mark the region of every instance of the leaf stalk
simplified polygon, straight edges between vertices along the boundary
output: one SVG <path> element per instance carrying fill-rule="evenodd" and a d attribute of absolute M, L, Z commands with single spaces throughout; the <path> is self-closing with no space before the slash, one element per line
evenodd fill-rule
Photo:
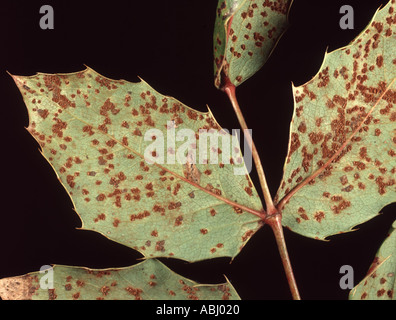
<path fill-rule="evenodd" d="M 301 299 L 297 285 L 294 275 L 292 267 L 288 253 L 282 227 L 281 220 L 282 218 L 280 213 L 276 213 L 269 216 L 265 221 L 271 228 L 274 234 L 277 243 L 278 249 L 281 259 L 292 296 L 294 300 L 301 300 Z"/>
<path fill-rule="evenodd" d="M 270 226 L 274 234 L 277 243 L 278 249 L 292 296 L 294 300 L 301 300 L 288 253 L 282 227 L 281 221 L 282 217 L 280 212 L 275 206 L 272 199 L 260 158 L 241 110 L 236 95 L 236 88 L 229 80 L 227 76 L 223 89 L 227 95 L 232 105 L 238 120 L 241 127 L 248 136 L 247 139 L 257 172 L 266 206 L 266 212 L 263 221 Z"/>
<path fill-rule="evenodd" d="M 246 140 L 248 141 L 250 151 L 251 151 L 257 172 L 263 194 L 266 206 L 266 211 L 269 216 L 277 211 L 273 203 L 269 188 L 267 184 L 265 174 L 261 162 L 260 158 L 255 145 L 253 141 L 249 130 L 241 110 L 236 96 L 236 92 L 235 87 L 231 82 L 227 81 L 226 85 L 224 86 L 224 90 L 228 96 L 231 103 L 238 119 L 240 125 L 246 135 L 249 135 Z"/>

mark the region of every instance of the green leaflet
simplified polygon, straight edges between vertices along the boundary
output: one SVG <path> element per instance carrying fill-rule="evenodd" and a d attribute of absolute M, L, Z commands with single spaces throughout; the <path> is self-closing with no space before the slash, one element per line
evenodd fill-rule
<path fill-rule="evenodd" d="M 386 239 L 381 246 L 369 270 L 367 275 L 356 287 L 351 290 L 349 297 L 350 300 L 395 300 L 396 270 L 396 220 L 392 226 Z"/>
<path fill-rule="evenodd" d="M 253 75 L 264 65 L 280 37 L 286 28 L 287 24 L 287 14 L 292 1 L 290 0 L 279 0 L 275 1 L 261 0 L 219 0 L 216 15 L 214 35 L 214 59 L 215 87 L 220 88 L 224 83 L 224 76 L 228 77 L 232 84 L 238 86 Z"/>
<path fill-rule="evenodd" d="M 396 40 L 395 29 L 396 19 L 395 4 L 390 2 L 382 9 L 377 12 L 369 25 L 350 45 L 327 54 L 318 74 L 310 81 L 300 87 L 293 87 L 294 101 L 294 114 L 292 119 L 288 154 L 284 168 L 284 174 L 276 199 L 283 213 L 283 224 L 296 232 L 306 236 L 321 239 L 334 234 L 345 232 L 377 215 L 384 206 L 396 201 L 396 182 L 395 178 L 396 162 L 396 111 L 395 107 L 396 97 Z"/>
<path fill-rule="evenodd" d="M 240 300 L 239 296 L 229 282 L 216 285 L 199 284 L 173 272 L 156 259 L 149 259 L 134 266 L 123 268 L 101 269 L 93 269 L 56 265 L 52 269 L 53 279 L 48 271 L 30 273 L 22 276 L 0 279 L 0 297 L 5 300 L 126 300 Z M 49 285 L 53 282 L 53 286 Z"/>
<path fill-rule="evenodd" d="M 235 257 L 261 224 L 258 218 L 242 209 L 261 211 L 262 207 L 260 199 L 248 175 L 238 146 L 232 145 L 222 138 L 231 136 L 221 129 L 210 112 L 204 113 L 193 110 L 173 98 L 159 94 L 145 82 L 132 83 L 122 80 L 110 80 L 88 68 L 82 72 L 54 75 L 40 73 L 31 77 L 13 76 L 22 94 L 29 112 L 30 120 L 28 130 L 41 145 L 43 155 L 48 159 L 60 180 L 71 197 L 75 208 L 83 223 L 82 228 L 96 231 L 115 241 L 138 250 L 146 257 L 170 257 L 193 261 L 224 256 Z M 212 147 L 208 138 L 206 146 L 200 147 L 200 129 L 208 131 L 209 137 L 218 135 L 218 147 Z M 160 155 L 164 158 L 162 163 L 154 163 Z M 201 151 L 208 154 L 204 157 L 197 158 Z M 213 156 L 218 156 L 218 161 L 212 163 Z M 178 162 L 184 155 L 186 162 Z M 234 170 L 240 170 L 242 174 L 236 175 Z M 186 158 L 187 149 L 192 152 Z"/>

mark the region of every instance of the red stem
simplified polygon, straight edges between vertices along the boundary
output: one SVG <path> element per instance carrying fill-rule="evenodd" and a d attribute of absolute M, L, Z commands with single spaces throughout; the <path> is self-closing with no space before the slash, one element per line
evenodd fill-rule
<path fill-rule="evenodd" d="M 294 275 L 291 263 L 289 257 L 283 232 L 283 228 L 281 222 L 281 215 L 278 213 L 269 216 L 265 221 L 271 228 L 274 234 L 277 243 L 278 249 L 281 259 L 292 296 L 294 300 L 301 300 L 299 292 Z"/>
<path fill-rule="evenodd" d="M 293 272 L 286 245 L 281 222 L 282 217 L 279 210 L 274 205 L 266 180 L 264 172 L 259 155 L 251 136 L 247 139 L 249 142 L 249 147 L 253 157 L 261 186 L 266 206 L 267 211 L 263 220 L 266 223 L 270 226 L 274 234 L 277 243 L 278 249 L 283 265 L 293 299 L 297 300 L 301 300 Z M 227 94 L 233 107 L 241 127 L 244 130 L 245 134 L 250 134 L 246 123 L 236 97 L 235 86 L 229 81 L 228 77 L 225 77 L 225 83 L 223 89 Z"/>

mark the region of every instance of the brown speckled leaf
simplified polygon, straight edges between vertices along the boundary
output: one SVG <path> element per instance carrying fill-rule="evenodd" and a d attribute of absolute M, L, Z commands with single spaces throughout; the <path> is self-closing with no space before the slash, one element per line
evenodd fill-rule
<path fill-rule="evenodd" d="M 396 82 L 396 13 L 394 0 L 377 12 L 366 29 L 349 45 L 326 55 L 319 72 L 312 80 L 301 86 L 293 88 L 295 108 L 291 126 L 289 149 L 284 169 L 284 174 L 276 199 L 283 212 L 283 224 L 296 232 L 310 237 L 322 239 L 330 235 L 348 231 L 353 227 L 377 215 L 384 206 L 396 201 Z"/>
<path fill-rule="evenodd" d="M 238 294 L 229 282 L 214 285 L 200 284 L 174 273 L 156 259 L 149 259 L 131 267 L 108 269 L 94 269 L 56 265 L 50 271 L 30 273 L 22 276 L 0 279 L 0 297 L 4 300 L 240 300 Z"/>
<path fill-rule="evenodd" d="M 273 1 L 263 0 L 219 0 L 216 14 L 216 18 L 214 34 L 214 60 L 215 86 L 219 88 L 224 85 L 225 77 L 227 77 L 233 85 L 238 86 L 257 72 L 266 62 L 280 37 L 286 29 L 287 23 L 287 16 L 292 0 L 277 0 Z"/>
<path fill-rule="evenodd" d="M 136 83 L 106 78 L 89 68 L 79 73 L 51 75 L 40 73 L 31 77 L 13 76 L 22 94 L 29 112 L 29 131 L 41 145 L 43 154 L 50 163 L 70 196 L 83 224 L 82 228 L 96 231 L 113 240 L 138 250 L 146 257 L 172 257 L 192 261 L 223 256 L 234 257 L 253 234 L 261 225 L 258 218 L 247 211 L 262 211 L 261 202 L 247 173 L 239 148 L 234 145 L 227 159 L 222 158 L 232 146 L 218 138 L 218 148 L 211 147 L 206 158 L 187 158 L 187 162 L 171 161 L 172 156 L 185 156 L 186 145 L 196 150 L 196 155 L 201 154 L 199 140 L 193 141 L 184 136 L 172 137 L 172 131 L 176 135 L 188 129 L 193 139 L 197 138 L 200 130 L 212 130 L 213 135 L 223 132 L 210 112 L 202 113 L 189 108 L 173 98 L 161 95 L 143 81 Z M 165 155 L 163 163 L 157 161 L 161 154 Z M 212 163 L 213 155 L 218 155 L 219 161 Z M 155 146 L 163 140 L 165 147 Z M 242 174 L 236 175 L 234 169 L 239 169 Z M 226 132 L 219 137 L 230 137 Z"/>
<path fill-rule="evenodd" d="M 387 237 L 378 251 L 371 265 L 365 278 L 355 287 L 351 291 L 349 297 L 350 300 L 395 300 L 396 298 L 395 292 L 396 286 L 396 220 L 392 226 Z"/>

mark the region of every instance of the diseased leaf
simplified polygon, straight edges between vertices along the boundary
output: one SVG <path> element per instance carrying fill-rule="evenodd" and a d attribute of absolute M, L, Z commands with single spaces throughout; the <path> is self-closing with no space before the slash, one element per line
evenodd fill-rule
<path fill-rule="evenodd" d="M 0 297 L 4 300 L 132 300 L 240 300 L 234 288 L 229 282 L 215 285 L 199 284 L 173 272 L 156 259 L 149 259 L 134 266 L 123 268 L 101 269 L 94 269 L 56 265 L 50 271 L 36 272 L 16 277 L 0 279 Z"/>
<path fill-rule="evenodd" d="M 219 0 L 216 15 L 214 35 L 214 57 L 215 87 L 220 88 L 223 84 L 224 76 L 228 77 L 232 84 L 238 86 L 254 74 L 264 65 L 280 37 L 286 28 L 287 24 L 287 14 L 292 1 L 290 0 L 278 0 L 274 1 L 262 0 Z"/>
<path fill-rule="evenodd" d="M 356 287 L 351 290 L 349 297 L 350 300 L 395 300 L 396 278 L 396 221 L 395 221 L 392 226 L 386 239 L 381 246 L 366 276 Z"/>
<path fill-rule="evenodd" d="M 324 61 L 319 72 L 312 80 L 301 86 L 293 87 L 294 101 L 294 114 L 292 119 L 288 154 L 284 168 L 283 180 L 278 191 L 276 200 L 283 213 L 283 224 L 298 233 L 311 237 L 321 239 L 331 235 L 351 230 L 351 228 L 372 218 L 386 205 L 396 201 L 396 151 L 396 90 L 396 36 L 395 32 L 396 16 L 394 1 L 390 1 L 382 10 L 377 12 L 369 25 L 350 45 L 325 55 Z"/>
<path fill-rule="evenodd" d="M 29 112 L 29 131 L 40 144 L 43 154 L 50 163 L 70 196 L 83 224 L 82 228 L 96 231 L 113 240 L 138 250 L 146 257 L 171 257 L 192 261 L 224 256 L 234 257 L 261 225 L 260 219 L 250 213 L 262 211 L 261 201 L 249 177 L 239 148 L 229 134 L 222 130 L 210 112 L 204 113 L 193 110 L 173 98 L 159 94 L 145 82 L 133 83 L 111 80 L 88 68 L 81 72 L 57 75 L 39 74 L 29 77 L 13 76 L 22 94 Z M 213 146 L 202 134 L 202 129 L 211 138 L 217 138 L 218 145 Z"/>

